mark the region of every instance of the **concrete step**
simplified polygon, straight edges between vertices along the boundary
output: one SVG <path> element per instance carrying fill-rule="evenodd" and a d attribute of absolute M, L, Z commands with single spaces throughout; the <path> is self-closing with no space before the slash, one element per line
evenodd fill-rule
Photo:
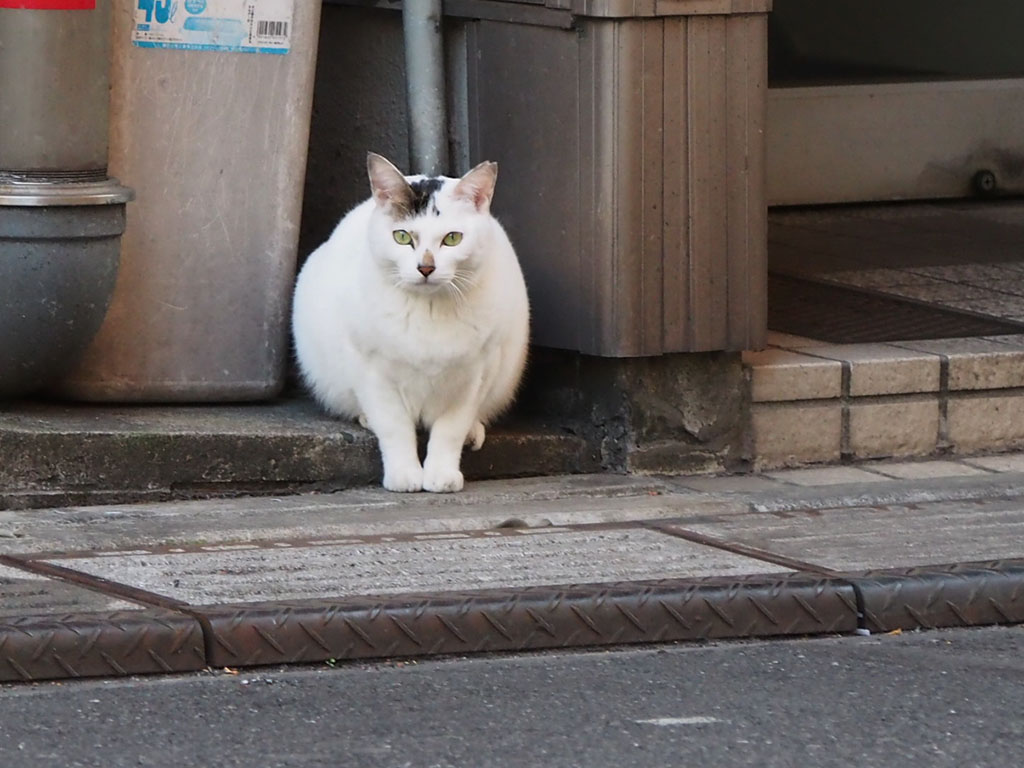
<path fill-rule="evenodd" d="M 356 425 L 328 417 L 307 399 L 292 399 L 263 404 L 242 405 L 142 406 L 79 405 L 39 402 L 6 403 L 0 410 L 0 509 L 265 494 L 307 491 L 331 491 L 379 483 L 381 470 L 378 449 L 372 434 Z M 465 451 L 463 469 L 470 480 L 599 471 L 598 460 L 583 439 L 540 423 L 510 423 L 491 429 L 480 452 Z"/>

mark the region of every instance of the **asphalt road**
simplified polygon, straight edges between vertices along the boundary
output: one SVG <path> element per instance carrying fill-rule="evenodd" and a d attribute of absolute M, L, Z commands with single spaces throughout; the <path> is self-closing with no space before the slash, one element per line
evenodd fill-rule
<path fill-rule="evenodd" d="M 1024 765 L 1024 626 L 880 636 L 653 647 L 582 653 L 564 653 L 280 669 L 181 676 L 0 687 L 0 767 L 157 766 L 469 766 L 583 766 L 593 768 L 636 766 L 958 766 Z"/>

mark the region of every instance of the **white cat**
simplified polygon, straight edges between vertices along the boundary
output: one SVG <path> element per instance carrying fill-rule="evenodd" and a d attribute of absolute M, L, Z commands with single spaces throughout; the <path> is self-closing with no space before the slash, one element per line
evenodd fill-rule
<path fill-rule="evenodd" d="M 404 176 L 388 160 L 370 152 L 367 163 L 372 197 L 347 213 L 327 241 L 312 253 L 299 275 L 294 296 L 292 323 L 300 371 L 313 396 L 328 410 L 357 420 L 376 434 L 383 457 L 384 487 L 392 491 L 453 492 L 464 486 L 460 463 L 463 444 L 479 450 L 485 440 L 485 424 L 508 406 L 514 397 L 526 361 L 529 319 L 527 293 L 519 264 L 507 235 L 489 211 L 497 175 L 496 163 L 483 162 L 461 178 Z M 425 462 L 421 465 L 417 450 L 416 429 L 419 424 L 430 431 Z"/>

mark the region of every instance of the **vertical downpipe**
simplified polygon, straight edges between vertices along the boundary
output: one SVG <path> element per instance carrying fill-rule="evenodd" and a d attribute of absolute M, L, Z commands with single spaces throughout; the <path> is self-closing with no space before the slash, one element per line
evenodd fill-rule
<path fill-rule="evenodd" d="M 403 4 L 403 22 L 411 164 L 413 172 L 435 175 L 446 173 L 448 168 L 447 114 L 445 96 L 445 77 L 442 26 L 442 0 L 407 0 Z"/>

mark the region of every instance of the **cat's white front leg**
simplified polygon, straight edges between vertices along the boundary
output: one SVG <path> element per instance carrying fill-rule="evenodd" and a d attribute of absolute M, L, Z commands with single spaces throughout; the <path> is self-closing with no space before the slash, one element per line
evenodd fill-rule
<path fill-rule="evenodd" d="M 453 492 L 461 490 L 464 485 L 464 479 L 460 467 L 462 449 L 469 435 L 475 435 L 480 426 L 480 441 L 482 445 L 482 426 L 476 417 L 475 402 L 474 407 L 468 408 L 464 405 L 457 409 L 445 413 L 436 420 L 431 429 L 423 473 L 423 489 L 432 492 Z"/>
<path fill-rule="evenodd" d="M 377 386 L 369 386 L 357 394 L 366 425 L 377 437 L 381 453 L 384 472 L 383 487 L 389 491 L 402 492 L 415 492 L 423 490 L 424 472 L 418 456 L 415 424 L 409 414 L 399 394 L 380 382 L 376 382 Z"/>

